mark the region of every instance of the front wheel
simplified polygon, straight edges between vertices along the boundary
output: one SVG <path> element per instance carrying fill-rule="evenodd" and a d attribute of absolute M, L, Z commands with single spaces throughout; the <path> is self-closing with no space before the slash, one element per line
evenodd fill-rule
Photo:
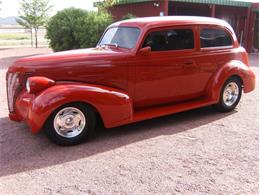
<path fill-rule="evenodd" d="M 219 101 L 218 104 L 214 105 L 214 107 L 217 111 L 224 112 L 228 112 L 234 110 L 238 103 L 239 103 L 242 93 L 242 86 L 241 82 L 238 78 L 234 77 L 231 77 L 225 82 L 222 88 Z"/>
<path fill-rule="evenodd" d="M 76 104 L 68 104 L 61 107 L 56 110 L 50 117 L 47 122 L 45 126 L 45 132 L 49 139 L 55 143 L 59 145 L 73 145 L 81 143 L 87 137 L 93 134 L 95 127 L 96 121 L 95 114 L 93 110 L 90 106 L 74 103 Z"/>

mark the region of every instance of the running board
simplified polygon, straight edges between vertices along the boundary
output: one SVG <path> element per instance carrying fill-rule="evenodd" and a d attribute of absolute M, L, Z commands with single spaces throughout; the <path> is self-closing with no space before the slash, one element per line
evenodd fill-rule
<path fill-rule="evenodd" d="M 198 99 L 200 100 L 191 101 L 183 103 L 180 103 L 172 105 L 166 105 L 158 107 L 150 108 L 144 110 L 136 111 L 134 114 L 133 118 L 130 123 L 154 118 L 158 117 L 172 114 L 189 110 L 206 106 L 207 106 L 218 103 L 215 101 L 214 101 L 207 99 Z"/>

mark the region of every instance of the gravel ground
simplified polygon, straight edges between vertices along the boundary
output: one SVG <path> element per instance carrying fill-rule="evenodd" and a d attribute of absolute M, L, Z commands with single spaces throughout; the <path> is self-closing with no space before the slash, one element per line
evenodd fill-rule
<path fill-rule="evenodd" d="M 0 139 L 0 194 L 94 194 L 200 194 L 258 194 L 259 163 L 258 132 L 258 89 L 251 93 L 243 95 L 241 102 L 236 110 L 230 113 L 222 114 L 215 112 L 212 108 L 208 107 L 121 127 L 105 130 L 100 130 L 96 138 L 83 144 L 72 147 L 60 147 L 50 143 L 43 133 L 32 135 L 25 124 L 9 121 L 7 107 L 5 89 L 5 76 L 6 68 L 13 62 L 14 58 L 39 53 L 47 53 L 52 51 L 45 48 L 37 49 L 22 48 L 16 49 L 0 50 Z M 258 76 L 258 54 L 250 57 L 252 68 Z"/>

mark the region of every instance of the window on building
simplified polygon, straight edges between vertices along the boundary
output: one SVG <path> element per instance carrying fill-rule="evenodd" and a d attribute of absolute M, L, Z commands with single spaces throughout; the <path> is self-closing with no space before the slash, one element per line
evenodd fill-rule
<path fill-rule="evenodd" d="M 161 51 L 178 50 L 193 49 L 194 47 L 194 35 L 192 30 L 190 29 L 175 29 L 171 30 L 157 31 L 149 33 L 145 40 L 143 46 L 141 47 L 145 47 L 150 46 L 152 51 Z"/>
<path fill-rule="evenodd" d="M 232 40 L 228 33 L 223 29 L 205 28 L 206 29 L 202 29 L 200 33 L 200 40 L 201 48 L 218 47 L 227 46 L 231 46 L 232 44 Z"/>

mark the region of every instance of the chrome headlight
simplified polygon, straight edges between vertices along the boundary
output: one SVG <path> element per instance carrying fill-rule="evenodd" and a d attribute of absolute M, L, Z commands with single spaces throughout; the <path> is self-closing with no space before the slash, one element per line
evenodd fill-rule
<path fill-rule="evenodd" d="M 31 76 L 33 77 L 29 77 L 26 82 L 26 88 L 27 92 L 31 94 L 35 94 L 52 86 L 55 85 L 55 81 L 51 79 L 45 77 L 39 76 Z"/>

